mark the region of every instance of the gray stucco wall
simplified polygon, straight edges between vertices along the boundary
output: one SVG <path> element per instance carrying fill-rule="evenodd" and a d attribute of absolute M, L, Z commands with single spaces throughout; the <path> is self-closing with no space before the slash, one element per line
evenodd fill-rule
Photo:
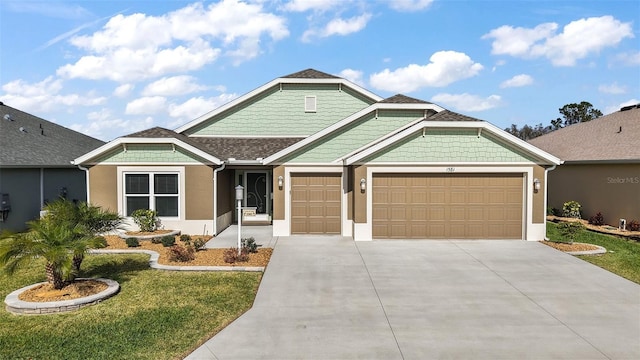
<path fill-rule="evenodd" d="M 0 231 L 6 230 L 15 232 L 25 230 L 27 221 L 38 218 L 41 209 L 42 201 L 55 201 L 60 195 L 63 188 L 67 189 L 67 200 L 86 201 L 86 184 L 85 173 L 78 169 L 45 169 L 42 173 L 43 179 L 41 188 L 41 170 L 37 168 L 30 169 L 14 168 L 2 168 L 0 172 L 0 193 L 6 193 L 10 195 L 11 209 L 5 222 L 0 222 Z M 41 189 L 42 191 L 43 199 L 41 199 Z"/>

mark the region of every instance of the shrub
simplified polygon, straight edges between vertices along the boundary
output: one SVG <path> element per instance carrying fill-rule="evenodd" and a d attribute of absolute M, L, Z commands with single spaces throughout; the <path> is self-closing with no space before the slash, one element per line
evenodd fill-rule
<path fill-rule="evenodd" d="M 130 237 L 125 240 L 125 241 L 128 247 L 139 247 L 140 245 L 138 238 L 132 237 Z"/>
<path fill-rule="evenodd" d="M 200 251 L 203 248 L 207 241 L 205 239 L 201 238 L 195 238 L 193 241 L 193 246 L 196 251 Z"/>
<path fill-rule="evenodd" d="M 240 253 L 239 255 L 238 253 L 238 249 L 233 247 L 225 250 L 224 255 L 223 253 L 223 258 L 226 263 L 230 263 L 232 264 L 238 262 L 243 262 L 248 261 L 249 257 L 248 252 L 243 248 Z"/>
<path fill-rule="evenodd" d="M 640 222 L 637 220 L 632 220 L 627 223 L 627 230 L 632 231 L 640 231 Z"/>
<path fill-rule="evenodd" d="M 581 205 L 576 201 L 568 201 L 563 204 L 563 210 L 562 215 L 565 217 L 581 219 Z"/>
<path fill-rule="evenodd" d="M 596 215 L 589 218 L 589 224 L 600 226 L 604 225 L 604 218 L 600 211 Z"/>
<path fill-rule="evenodd" d="M 580 222 L 576 221 L 569 222 L 564 222 L 558 225 L 558 230 L 562 236 L 566 239 L 568 243 L 572 244 L 575 240 L 578 234 L 584 229 L 584 225 Z"/>
<path fill-rule="evenodd" d="M 186 245 L 190 245 L 191 241 L 191 236 L 187 234 L 181 234 L 180 236 L 180 240 L 186 244 Z"/>
<path fill-rule="evenodd" d="M 251 238 L 245 238 L 241 240 L 242 248 L 247 250 L 248 253 L 257 253 L 259 245 L 256 243 L 254 237 L 249 237 Z"/>
<path fill-rule="evenodd" d="M 162 243 L 161 238 L 162 237 L 155 237 L 151 238 L 151 243 L 154 244 L 158 244 Z"/>
<path fill-rule="evenodd" d="M 158 223 L 157 215 L 156 211 L 148 209 L 136 209 L 131 215 L 134 221 L 139 227 L 141 232 L 152 232 L 156 230 Z"/>
<path fill-rule="evenodd" d="M 96 239 L 95 248 L 99 249 L 100 248 L 104 248 L 108 246 L 108 244 L 106 238 L 103 236 L 98 236 Z"/>
<path fill-rule="evenodd" d="M 548 206 L 546 211 L 547 215 L 552 216 L 557 216 L 559 213 L 558 209 L 554 208 L 550 206 Z"/>
<path fill-rule="evenodd" d="M 161 238 L 161 242 L 164 247 L 169 247 L 175 245 L 175 241 L 176 241 L 174 236 L 168 235 L 169 236 L 164 236 Z"/>
<path fill-rule="evenodd" d="M 190 261 L 195 259 L 194 249 L 190 246 L 174 245 L 169 250 L 168 256 L 170 261 L 177 262 L 185 262 Z"/>

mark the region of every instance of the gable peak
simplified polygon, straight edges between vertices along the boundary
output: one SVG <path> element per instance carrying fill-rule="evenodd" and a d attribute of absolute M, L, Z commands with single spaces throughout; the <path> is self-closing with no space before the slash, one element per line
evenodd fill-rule
<path fill-rule="evenodd" d="M 329 74 L 310 68 L 304 70 L 281 77 L 284 78 L 291 78 L 312 79 L 341 79 L 339 77 Z"/>

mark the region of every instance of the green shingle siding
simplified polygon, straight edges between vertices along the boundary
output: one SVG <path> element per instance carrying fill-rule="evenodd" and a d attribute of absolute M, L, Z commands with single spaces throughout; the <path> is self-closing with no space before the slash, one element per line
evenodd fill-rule
<path fill-rule="evenodd" d="M 191 154 L 176 146 L 174 153 L 172 145 L 168 144 L 128 144 L 126 152 L 120 147 L 96 160 L 99 163 L 207 163 L 208 161 Z"/>
<path fill-rule="evenodd" d="M 483 134 L 479 137 L 476 129 L 427 129 L 423 138 L 422 132 L 418 132 L 368 158 L 361 161 L 374 163 L 379 162 L 389 163 L 404 162 L 527 162 L 535 160 L 519 152 L 509 148 L 490 135 Z"/>
<path fill-rule="evenodd" d="M 339 157 L 349 153 L 405 125 L 422 117 L 424 113 L 423 111 L 417 111 L 379 110 L 377 119 L 374 112 L 370 113 L 359 120 L 321 139 L 288 158 L 284 162 L 303 163 L 324 163 L 334 161 Z"/>
<path fill-rule="evenodd" d="M 226 112 L 219 114 L 215 119 L 207 121 L 194 128 L 185 133 L 191 135 L 253 136 L 308 136 L 370 105 L 373 101 L 365 98 L 346 87 L 339 90 L 339 84 L 282 84 L 282 92 L 279 86 L 274 87 Z M 305 96 L 317 96 L 317 112 L 305 112 Z"/>

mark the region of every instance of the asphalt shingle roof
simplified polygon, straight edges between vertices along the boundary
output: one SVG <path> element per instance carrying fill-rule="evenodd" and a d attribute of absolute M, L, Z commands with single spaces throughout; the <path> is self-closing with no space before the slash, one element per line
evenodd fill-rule
<path fill-rule="evenodd" d="M 482 121 L 482 120 L 471 117 L 454 112 L 447 110 L 443 110 L 427 118 L 428 121 Z"/>
<path fill-rule="evenodd" d="M 430 104 L 432 103 L 426 101 L 406 96 L 401 94 L 398 94 L 391 97 L 381 100 L 380 103 L 386 103 L 407 104 L 415 103 L 420 104 Z"/>
<path fill-rule="evenodd" d="M 290 78 L 311 79 L 340 79 L 340 77 L 332 75 L 309 68 L 295 73 L 284 76 L 281 78 Z"/>
<path fill-rule="evenodd" d="M 640 104 L 623 111 L 619 111 L 584 123 L 574 124 L 530 140 L 529 143 L 554 155 L 565 161 L 623 161 L 627 160 L 640 161 Z"/>
<path fill-rule="evenodd" d="M 125 138 L 175 138 L 199 149 L 221 160 L 226 160 L 233 157 L 237 160 L 255 160 L 258 158 L 265 158 L 303 139 L 301 138 L 245 138 L 223 137 L 189 137 L 171 130 L 159 127 L 155 127 L 125 136 Z"/>
<path fill-rule="evenodd" d="M 76 158 L 101 146 L 104 142 L 19 110 L 4 104 L 0 103 L 0 166 L 9 167 L 73 167 L 70 162 Z"/>

